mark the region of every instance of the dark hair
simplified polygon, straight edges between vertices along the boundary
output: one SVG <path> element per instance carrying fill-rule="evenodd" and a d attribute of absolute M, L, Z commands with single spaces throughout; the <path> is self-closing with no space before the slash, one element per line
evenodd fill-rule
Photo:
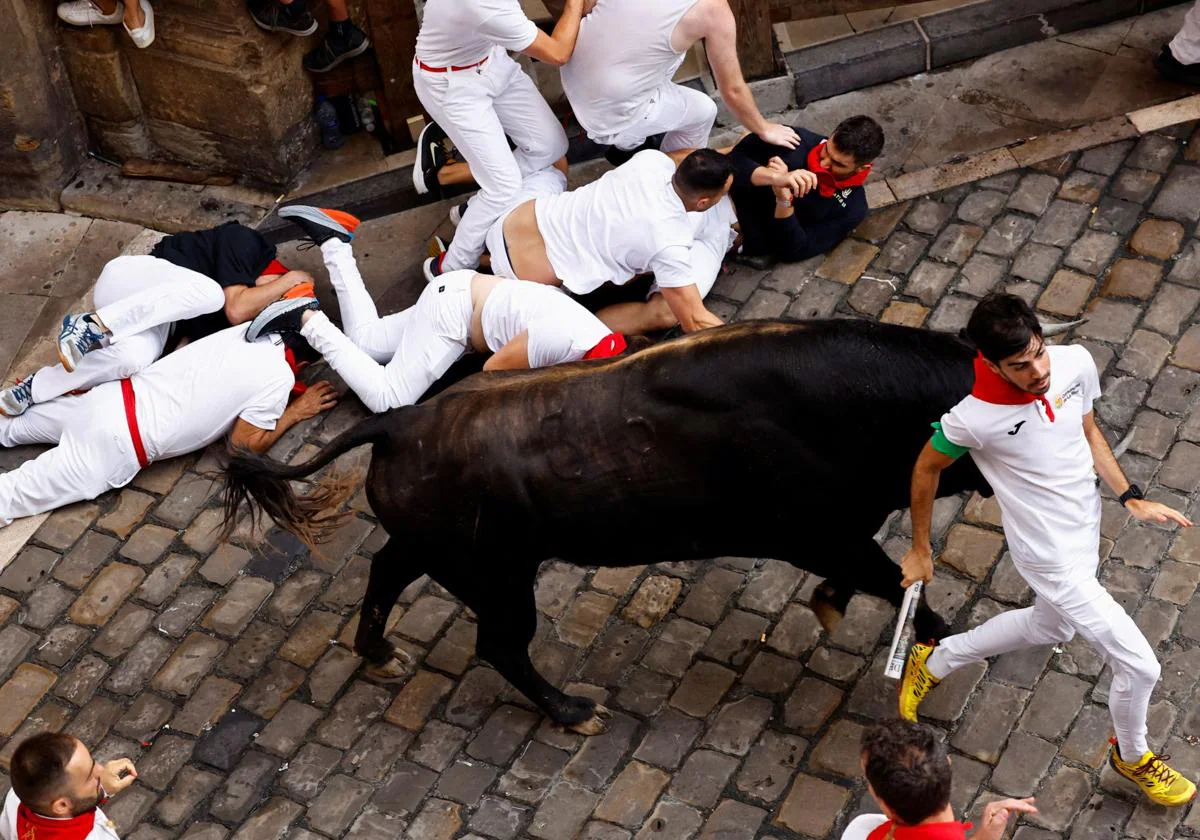
<path fill-rule="evenodd" d="M 872 161 L 880 155 L 884 146 L 884 133 L 882 127 L 872 118 L 863 114 L 844 119 L 835 129 L 831 138 L 837 149 L 853 155 L 857 163 L 861 166 Z"/>
<path fill-rule="evenodd" d="M 676 186 L 687 198 L 696 199 L 713 196 L 722 190 L 733 173 L 733 167 L 730 158 L 712 149 L 704 148 L 692 152 L 679 165 L 673 179 Z"/>
<path fill-rule="evenodd" d="M 951 771 L 944 743 L 931 727 L 902 720 L 891 720 L 868 726 L 861 737 L 866 777 L 875 793 L 904 825 L 915 825 L 938 813 L 949 804 L 951 785 Z"/>
<path fill-rule="evenodd" d="M 985 358 L 997 364 L 1003 359 L 1023 351 L 1028 347 L 1033 338 L 1042 336 L 1042 328 L 1030 306 L 1022 299 L 1014 295 L 1002 293 L 992 293 L 983 298 L 973 311 L 966 328 L 966 335 Z"/>
<path fill-rule="evenodd" d="M 282 338 L 284 346 L 292 351 L 294 357 L 298 363 L 306 363 L 313 364 L 322 357 L 299 332 L 282 332 Z"/>
<path fill-rule="evenodd" d="M 64 788 L 67 782 L 66 769 L 76 749 L 77 739 L 64 733 L 45 732 L 26 739 L 17 748 L 11 760 L 10 771 L 12 788 L 21 801 L 36 811 L 40 807 L 45 808 L 55 799 L 64 794 Z"/>

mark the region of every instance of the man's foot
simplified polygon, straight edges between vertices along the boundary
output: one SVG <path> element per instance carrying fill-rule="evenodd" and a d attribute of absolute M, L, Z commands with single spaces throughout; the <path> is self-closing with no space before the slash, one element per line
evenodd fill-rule
<path fill-rule="evenodd" d="M 64 317 L 58 340 L 58 354 L 60 361 L 68 372 L 73 372 L 85 354 L 98 347 L 105 334 L 94 319 L 94 313 L 85 313 L 78 315 L 69 315 Z"/>
<path fill-rule="evenodd" d="M 1116 738 L 1111 738 L 1110 743 L 1109 762 L 1113 769 L 1120 775 L 1136 783 L 1153 802 L 1166 806 L 1176 806 L 1188 803 L 1196 796 L 1197 790 L 1196 785 L 1166 763 L 1168 755 L 1156 755 L 1148 750 L 1136 763 L 1126 763 L 1119 755 Z"/>
<path fill-rule="evenodd" d="M 463 217 L 468 208 L 468 202 L 463 202 L 462 204 L 456 205 L 449 210 L 449 218 L 453 226 L 457 228 L 461 223 Z"/>
<path fill-rule="evenodd" d="M 122 22 L 124 17 L 124 3 L 116 2 L 115 11 L 105 14 L 93 0 L 70 0 L 57 4 L 57 18 L 70 25 L 78 26 L 114 25 Z"/>
<path fill-rule="evenodd" d="M 933 645 L 916 643 L 910 649 L 899 691 L 899 716 L 905 720 L 916 722 L 918 706 L 931 689 L 940 682 L 927 670 L 926 663 L 934 649 Z"/>
<path fill-rule="evenodd" d="M 0 391 L 0 414 L 9 417 L 15 417 L 21 415 L 33 404 L 32 393 L 32 387 L 33 375 L 21 380 L 14 385 Z"/>
<path fill-rule="evenodd" d="M 303 315 L 306 311 L 319 309 L 319 302 L 313 298 L 295 298 L 276 301 L 270 304 L 250 323 L 245 336 L 247 341 L 254 341 L 264 334 L 298 333 L 303 325 Z"/>
<path fill-rule="evenodd" d="M 427 282 L 431 283 L 444 272 L 443 263 L 444 264 L 445 252 L 436 257 L 429 257 L 424 261 L 422 266 L 424 275 Z"/>
<path fill-rule="evenodd" d="M 1200 87 L 1200 64 L 1185 64 L 1177 60 L 1171 51 L 1169 45 L 1164 45 L 1153 61 L 1154 66 L 1161 76 L 1169 81 Z"/>
<path fill-rule="evenodd" d="M 330 71 L 346 60 L 362 54 L 372 45 L 366 34 L 349 21 L 343 21 L 339 23 L 331 23 L 329 30 L 317 47 L 305 54 L 302 61 L 303 68 L 312 73 L 322 73 Z"/>
<path fill-rule="evenodd" d="M 413 183 L 418 194 L 427 194 L 438 188 L 437 173 L 445 165 L 447 158 L 443 144 L 446 135 L 443 129 L 434 122 L 428 122 L 420 133 L 417 144 L 417 154 L 413 170 Z"/>
<path fill-rule="evenodd" d="M 302 229 L 308 238 L 318 246 L 332 238 L 336 238 L 347 243 L 353 239 L 360 220 L 352 215 L 341 211 L 302 205 L 288 205 L 277 210 L 279 216 L 290 221 Z"/>
<path fill-rule="evenodd" d="M 275 0 L 252 0 L 250 7 L 250 14 L 255 23 L 266 31 L 284 32 L 299 36 L 307 36 L 316 32 L 318 25 L 302 0 L 295 0 L 290 4 L 283 4 Z"/>
<path fill-rule="evenodd" d="M 143 49 L 151 45 L 155 38 L 155 25 L 153 9 L 147 0 L 136 0 L 137 6 L 141 10 L 142 23 L 131 28 L 128 21 L 123 21 L 123 26 L 137 48 Z"/>

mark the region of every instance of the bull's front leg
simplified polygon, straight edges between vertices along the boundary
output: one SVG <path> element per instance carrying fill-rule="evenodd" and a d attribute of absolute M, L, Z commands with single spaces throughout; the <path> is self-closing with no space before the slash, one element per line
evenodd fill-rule
<path fill-rule="evenodd" d="M 355 636 L 354 651 L 366 661 L 366 675 L 374 681 L 391 682 L 406 678 L 414 664 L 407 653 L 397 648 L 385 638 L 387 618 L 404 589 L 423 574 L 422 570 L 408 566 L 400 561 L 399 552 L 391 540 L 373 556 L 367 588 L 361 609 L 359 625 Z"/>

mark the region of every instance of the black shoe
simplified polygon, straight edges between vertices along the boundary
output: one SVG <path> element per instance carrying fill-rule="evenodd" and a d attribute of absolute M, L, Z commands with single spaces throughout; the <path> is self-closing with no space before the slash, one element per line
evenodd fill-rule
<path fill-rule="evenodd" d="M 659 149 L 665 135 L 651 135 L 637 147 L 629 150 L 621 149 L 615 146 L 609 146 L 604 155 L 607 161 L 615 167 L 623 164 L 640 152 L 649 149 Z"/>
<path fill-rule="evenodd" d="M 277 212 L 280 218 L 284 218 L 301 228 L 312 242 L 318 246 L 334 237 L 348 243 L 354 238 L 359 221 L 356 217 L 341 211 L 333 211 L 306 205 L 291 205 L 280 208 Z"/>
<path fill-rule="evenodd" d="M 346 60 L 362 54 L 372 45 L 364 32 L 346 20 L 340 33 L 335 32 L 332 23 L 330 29 L 317 47 L 305 54 L 302 61 L 304 69 L 312 73 L 322 73 L 330 71 Z"/>
<path fill-rule="evenodd" d="M 436 189 L 440 189 L 437 179 L 437 173 L 445 164 L 447 159 L 443 143 L 446 135 L 443 129 L 434 122 L 428 122 L 419 135 L 417 146 L 417 154 L 413 170 L 413 183 L 418 194 L 427 194 Z"/>
<path fill-rule="evenodd" d="M 283 299 L 269 304 L 250 324 L 245 336 L 247 341 L 254 341 L 265 334 L 299 333 L 302 326 L 302 314 L 308 310 L 319 309 L 319 302 L 314 298 L 299 298 Z"/>
<path fill-rule="evenodd" d="M 306 7 L 304 0 L 298 0 L 286 5 L 274 0 L 251 0 L 249 7 L 251 17 L 258 26 L 268 31 L 284 32 L 299 36 L 307 36 L 313 34 L 318 28 L 316 21 Z"/>
<path fill-rule="evenodd" d="M 1162 77 L 1173 82 L 1200 87 L 1200 64 L 1184 64 L 1175 58 L 1168 45 L 1164 45 L 1159 54 L 1153 61 L 1155 68 Z"/>

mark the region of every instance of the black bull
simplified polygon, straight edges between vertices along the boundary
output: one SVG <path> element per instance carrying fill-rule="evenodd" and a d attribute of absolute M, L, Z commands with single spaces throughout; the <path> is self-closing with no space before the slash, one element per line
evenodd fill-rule
<path fill-rule="evenodd" d="M 369 502 L 391 539 L 374 557 L 355 645 L 379 677 L 404 674 L 384 633 L 386 619 L 402 589 L 425 573 L 470 607 L 478 617 L 477 653 L 556 722 L 587 732 L 599 731 L 603 708 L 555 689 L 535 670 L 527 650 L 536 630 L 534 584 L 539 565 L 549 557 L 587 566 L 623 566 L 727 556 L 774 557 L 824 577 L 841 607 L 856 589 L 899 603 L 901 573 L 872 538 L 891 512 L 908 504 L 911 469 L 936 420 L 971 389 L 973 351 L 954 335 L 866 322 L 837 320 L 798 323 L 748 322 L 702 332 L 618 358 L 513 374 L 474 376 L 421 405 L 370 417 L 337 438 L 307 463 L 291 467 L 245 454 L 232 458 L 227 477 L 227 515 L 249 495 L 280 525 L 309 537 L 322 501 L 294 497 L 286 480 L 304 478 L 353 446 L 375 444 L 365 487 Z M 942 475 L 940 494 L 989 489 L 970 458 L 962 459 Z M 945 625 L 925 607 L 923 632 L 940 635 Z"/>

